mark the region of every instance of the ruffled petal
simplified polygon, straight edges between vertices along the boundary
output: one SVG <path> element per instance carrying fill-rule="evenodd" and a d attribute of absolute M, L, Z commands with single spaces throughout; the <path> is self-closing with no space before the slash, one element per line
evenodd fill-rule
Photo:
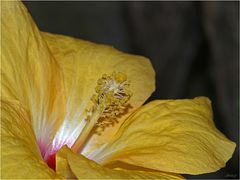
<path fill-rule="evenodd" d="M 101 78 L 103 74 L 112 74 L 113 71 L 125 73 L 130 83 L 130 89 L 133 94 L 129 102 L 131 106 L 122 117 L 123 118 L 132 111 L 141 105 L 148 98 L 155 88 L 154 76 L 154 72 L 149 60 L 143 57 L 126 54 L 119 51 L 109 46 L 96 44 L 82 40 L 72 38 L 60 35 L 55 35 L 47 33 L 42 33 L 52 53 L 57 60 L 64 74 L 64 79 L 66 90 L 66 96 L 68 97 L 67 104 L 67 113 L 65 117 L 64 123 L 56 137 L 56 141 L 63 134 L 70 139 L 75 139 L 79 134 L 84 125 L 82 122 L 86 110 L 92 105 L 90 99 L 95 92 L 95 88 L 97 85 L 97 80 Z M 114 124 L 114 127 L 108 128 L 103 132 L 101 136 L 95 135 L 93 136 L 86 147 L 84 152 L 88 153 L 94 149 L 96 149 L 108 140 L 118 129 L 121 123 Z"/>
<path fill-rule="evenodd" d="M 159 172 L 150 172 L 133 170 L 115 169 L 110 169 L 102 166 L 88 159 L 81 155 L 73 153 L 72 151 L 65 146 L 57 153 L 57 171 L 61 174 L 66 174 L 70 175 L 66 178 L 71 178 L 76 177 L 79 179 L 183 179 L 183 177 L 179 175 L 169 173 Z M 65 164 L 64 165 L 63 167 L 61 164 L 59 170 L 58 168 L 59 163 Z"/>
<path fill-rule="evenodd" d="M 61 123 L 63 114 L 65 112 L 64 101 L 63 85 L 60 75 L 58 64 L 53 58 L 44 40 L 43 41 L 39 31 L 26 9 L 20 1 L 3 1 L 1 4 L 1 28 L 2 32 L 1 65 L 1 88 L 2 98 L 20 101 L 30 112 L 30 118 L 39 144 L 42 149 L 42 152 L 46 151 L 47 147 L 51 142 L 56 131 Z"/>
<path fill-rule="evenodd" d="M 62 178 L 59 176 L 42 161 L 41 154 L 38 147 L 34 133 L 32 129 L 30 120 L 29 113 L 26 109 L 17 102 L 1 101 L 1 178 L 6 179 L 36 179 L 40 178 L 43 179 L 47 179 Z"/>
<path fill-rule="evenodd" d="M 93 159 L 93 160 L 110 167 L 116 162 L 118 161 L 147 168 L 169 172 L 184 174 L 199 174 L 213 172 L 225 166 L 226 162 L 230 159 L 236 146 L 235 143 L 226 138 L 222 133 L 217 130 L 212 119 L 212 112 L 210 100 L 204 97 L 200 97 L 190 100 L 159 100 L 151 102 L 141 108 L 129 117 L 125 122 L 109 144 L 108 144 L 93 156 L 88 157 Z"/>

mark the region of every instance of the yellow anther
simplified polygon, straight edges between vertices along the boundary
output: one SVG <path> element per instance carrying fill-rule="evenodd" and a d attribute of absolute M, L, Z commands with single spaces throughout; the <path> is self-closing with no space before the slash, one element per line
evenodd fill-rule
<path fill-rule="evenodd" d="M 97 81 L 97 85 L 95 89 L 96 93 L 92 96 L 91 100 L 93 105 L 90 109 L 86 111 L 86 115 L 85 120 L 86 120 L 86 124 L 78 138 L 77 143 L 74 144 L 72 148 L 73 150 L 78 151 L 85 142 L 90 133 L 95 126 L 99 126 L 103 131 L 106 127 L 111 126 L 118 122 L 117 117 L 118 115 L 122 115 L 129 106 L 128 102 L 132 94 L 129 88 L 129 82 L 127 81 L 127 77 L 124 73 L 118 72 L 113 72 L 111 75 L 103 74 L 101 78 Z"/>

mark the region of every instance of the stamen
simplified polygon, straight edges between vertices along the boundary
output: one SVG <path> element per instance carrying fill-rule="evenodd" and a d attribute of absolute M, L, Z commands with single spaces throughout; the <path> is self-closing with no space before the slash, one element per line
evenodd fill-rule
<path fill-rule="evenodd" d="M 84 144 L 85 144 L 91 131 L 92 131 L 95 126 L 98 126 L 104 128 L 107 126 L 112 125 L 112 122 L 106 121 L 102 121 L 102 119 L 107 119 L 109 120 L 114 119 L 125 110 L 128 105 L 127 103 L 129 100 L 132 94 L 129 89 L 129 82 L 127 81 L 127 77 L 124 73 L 118 72 L 118 73 L 114 72 L 110 75 L 104 74 L 97 82 L 97 86 L 95 89 L 96 93 L 92 96 L 91 100 L 93 105 L 90 109 L 86 111 L 86 124 L 85 126 L 72 147 L 72 151 L 79 152 Z"/>

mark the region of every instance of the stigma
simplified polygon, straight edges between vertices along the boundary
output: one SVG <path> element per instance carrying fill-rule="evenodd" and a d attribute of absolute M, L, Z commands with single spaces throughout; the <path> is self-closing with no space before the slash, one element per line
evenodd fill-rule
<path fill-rule="evenodd" d="M 99 79 L 97 83 L 97 87 L 95 89 L 96 93 L 92 97 L 92 101 L 94 105 L 90 111 L 88 112 L 98 111 L 98 112 L 101 116 L 102 117 L 110 117 L 118 114 L 121 109 L 124 108 L 131 96 L 131 92 L 128 90 L 129 84 L 127 80 L 127 76 L 124 74 L 119 72 L 117 73 L 113 72 L 112 75 L 108 75 L 104 74 L 101 79 Z M 90 116 L 89 121 L 91 118 Z"/>

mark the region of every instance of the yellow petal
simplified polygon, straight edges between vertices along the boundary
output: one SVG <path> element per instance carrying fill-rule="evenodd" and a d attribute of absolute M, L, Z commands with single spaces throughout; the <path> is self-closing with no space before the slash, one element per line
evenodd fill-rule
<path fill-rule="evenodd" d="M 170 174 L 171 173 L 157 172 L 150 172 L 133 170 L 129 170 L 117 169 L 119 170 L 114 169 L 110 169 L 102 166 L 88 159 L 81 155 L 73 153 L 72 151 L 65 146 L 57 153 L 57 172 L 58 170 L 58 165 L 64 161 L 65 166 L 65 170 L 61 164 L 60 166 L 59 173 L 68 174 L 72 174 L 67 178 L 73 177 L 74 174 L 78 179 L 183 179 L 180 175 Z"/>
<path fill-rule="evenodd" d="M 91 103 L 90 99 L 95 92 L 95 88 L 97 85 L 97 80 L 101 78 L 103 74 L 112 74 L 113 71 L 125 73 L 130 83 L 130 90 L 132 91 L 133 95 L 130 100 L 131 108 L 128 110 L 129 112 L 140 106 L 150 95 L 153 91 L 155 87 L 154 76 L 154 72 L 150 63 L 149 60 L 143 57 L 126 54 L 119 51 L 109 46 L 101 45 L 60 35 L 56 35 L 45 33 L 42 34 L 55 58 L 57 59 L 64 74 L 64 78 L 66 90 L 66 95 L 68 98 L 67 110 L 68 114 L 65 117 L 65 123 L 60 130 L 58 134 L 68 134 L 68 136 L 76 136 L 81 130 L 80 121 L 84 118 L 80 115 L 89 107 L 87 106 Z M 97 149 L 102 144 L 108 141 L 109 137 L 116 132 L 121 123 L 119 123 L 113 127 L 109 128 L 100 136 L 94 136 L 91 140 L 86 149 L 90 152 L 90 149 Z M 75 129 L 75 135 L 72 130 L 72 129 Z"/>
<path fill-rule="evenodd" d="M 61 116 L 64 112 L 63 99 L 63 85 L 60 79 L 60 74 L 58 70 L 58 65 L 51 55 L 36 26 L 26 9 L 21 2 L 15 1 L 2 1 L 1 14 L 2 43 L 1 52 L 1 88 L 2 98 L 16 100 L 20 101 L 26 108 L 30 110 L 30 117 L 38 141 L 46 150 L 46 147 L 51 141 L 62 119 Z"/>
<path fill-rule="evenodd" d="M 116 161 L 121 161 L 130 164 L 141 166 L 146 168 L 183 174 L 197 174 L 213 172 L 225 166 L 226 162 L 231 158 L 236 145 L 225 137 L 222 133 L 218 131 L 214 125 L 210 100 L 204 97 L 200 97 L 192 100 L 159 100 L 151 102 L 141 108 L 127 119 L 111 142 L 100 152 L 91 158 L 102 164 L 107 164 L 111 167 Z"/>
<path fill-rule="evenodd" d="M 17 102 L 13 102 L 1 101 L 1 178 L 6 179 L 19 179 L 17 178 L 26 179 L 38 179 L 36 178 L 46 179 L 61 178 L 42 161 L 40 152 L 37 145 L 34 133 L 32 129 L 30 121 L 29 112 L 22 106 Z"/>

